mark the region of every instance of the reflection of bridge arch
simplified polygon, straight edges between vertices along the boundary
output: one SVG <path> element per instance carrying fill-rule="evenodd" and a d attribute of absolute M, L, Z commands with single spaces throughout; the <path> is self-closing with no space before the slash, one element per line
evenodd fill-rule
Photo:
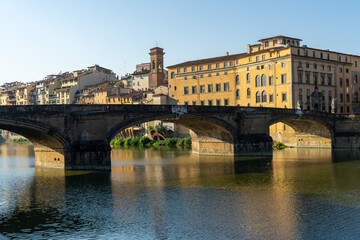
<path fill-rule="evenodd" d="M 119 118 L 119 123 L 115 124 L 110 130 L 107 135 L 107 140 L 110 141 L 120 132 L 125 129 L 134 125 L 141 124 L 147 122 L 158 120 L 175 123 L 183 126 L 189 128 L 192 139 L 192 148 L 194 152 L 209 153 L 232 154 L 234 153 L 234 144 L 236 144 L 237 132 L 235 128 L 221 119 L 211 116 L 206 116 L 199 114 L 187 114 L 178 119 L 172 114 L 159 114 L 157 113 L 150 116 L 140 116 L 135 118 L 130 121 L 123 121 Z"/>
<path fill-rule="evenodd" d="M 271 120 L 269 123 L 270 134 L 274 141 L 281 142 L 289 146 L 298 147 L 322 147 L 331 148 L 334 136 L 334 128 L 329 119 L 323 120 L 322 118 L 309 115 L 299 117 L 295 115 L 291 115 L 287 116 L 281 116 L 277 118 Z"/>

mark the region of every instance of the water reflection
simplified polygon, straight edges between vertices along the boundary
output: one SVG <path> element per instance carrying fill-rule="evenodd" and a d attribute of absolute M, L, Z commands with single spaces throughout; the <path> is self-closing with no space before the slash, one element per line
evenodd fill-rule
<path fill-rule="evenodd" d="M 26 165 L 21 157 L 9 156 L 0 159 L 0 212 L 0 234 L 19 239 L 40 238 L 62 239 L 67 238 L 83 239 L 96 238 L 109 239 L 226 239 L 343 239 L 360 237 L 360 157 L 359 152 L 333 152 L 327 149 L 320 150 L 310 149 L 290 149 L 275 152 L 273 158 L 243 158 L 205 156 L 194 154 L 185 150 L 148 149 L 144 150 L 119 149 L 112 151 L 112 173 L 73 171 L 67 172 L 33 167 L 31 152 Z M 9 157 L 14 157 L 13 161 L 22 163 L 9 163 Z"/>

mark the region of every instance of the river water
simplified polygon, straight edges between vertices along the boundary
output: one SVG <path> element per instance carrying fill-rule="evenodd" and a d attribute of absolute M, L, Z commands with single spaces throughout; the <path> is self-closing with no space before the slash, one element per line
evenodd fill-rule
<path fill-rule="evenodd" d="M 31 146 L 23 145 L 0 145 L 0 238 L 19 239 L 360 239 L 360 151 L 332 151 L 328 149 L 289 149 L 274 152 L 273 158 L 244 158 L 200 156 L 185 150 L 146 149 L 142 150 L 116 149 L 112 151 L 112 173 L 52 170 L 34 168 L 34 153 Z"/>

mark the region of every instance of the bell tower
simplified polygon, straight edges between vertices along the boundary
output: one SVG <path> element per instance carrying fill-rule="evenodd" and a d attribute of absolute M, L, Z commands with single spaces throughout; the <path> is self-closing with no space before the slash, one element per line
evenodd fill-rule
<path fill-rule="evenodd" d="M 165 76 L 164 72 L 163 57 L 164 53 L 162 48 L 156 47 L 151 49 L 150 50 L 150 66 L 151 70 L 150 81 L 150 88 L 152 89 L 164 84 L 164 80 Z"/>

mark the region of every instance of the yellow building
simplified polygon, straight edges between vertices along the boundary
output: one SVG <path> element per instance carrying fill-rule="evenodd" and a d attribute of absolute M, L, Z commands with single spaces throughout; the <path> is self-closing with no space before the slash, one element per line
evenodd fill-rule
<path fill-rule="evenodd" d="M 320 49 L 310 48 L 305 45 L 300 46 L 301 39 L 282 36 L 276 36 L 259 40 L 260 44 L 248 45 L 246 53 L 236 54 L 185 62 L 168 67 L 169 77 L 169 95 L 177 100 L 180 105 L 258 106 L 281 108 L 295 108 L 299 105 L 304 109 L 310 110 L 331 111 L 331 103 L 336 102 L 336 113 L 350 113 L 359 110 L 359 97 L 360 85 L 359 80 L 360 68 L 359 64 L 360 60 L 359 56 Z"/>

